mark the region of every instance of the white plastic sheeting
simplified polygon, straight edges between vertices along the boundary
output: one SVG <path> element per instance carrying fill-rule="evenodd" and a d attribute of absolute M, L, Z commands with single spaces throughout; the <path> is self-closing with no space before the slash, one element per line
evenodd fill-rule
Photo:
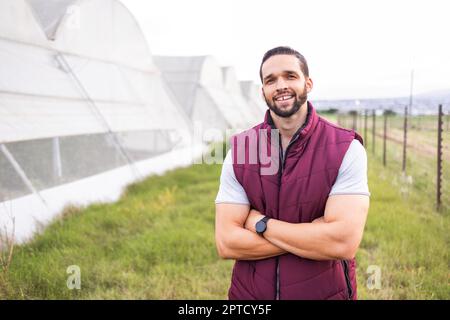
<path fill-rule="evenodd" d="M 7 224 L 6 208 L 10 208 L 15 217 L 19 240 L 25 240 L 35 230 L 37 225 L 48 221 L 68 203 L 85 203 L 106 199 L 115 199 L 126 184 L 151 173 L 158 173 L 181 164 L 189 163 L 202 147 L 192 145 L 192 124 L 184 110 L 167 87 L 153 61 L 145 40 L 135 20 L 124 6 L 115 0 L 0 0 L 0 145 L 0 226 Z"/>
<path fill-rule="evenodd" d="M 15 29 L 1 21 L 0 30 L 0 60 L 2 72 L 0 76 L 0 115 L 0 142 L 7 142 L 46 137 L 114 131 L 166 129 L 170 128 L 182 132 L 185 138 L 189 135 L 189 122 L 165 88 L 158 71 L 153 64 L 144 39 L 136 24 L 126 9 L 116 1 L 105 0 L 85 1 L 69 2 L 81 18 L 77 29 L 68 22 L 72 20 L 63 17 L 58 29 L 56 41 L 46 41 L 43 34 L 35 33 L 36 39 L 30 39 L 25 36 L 33 32 L 26 30 L 38 27 L 37 23 L 24 22 L 23 34 L 9 33 Z M 20 0 L 2 0 L 0 9 L 1 15 L 9 15 L 13 10 L 32 11 Z M 47 1 L 33 0 L 34 7 Z M 22 14 L 23 17 L 32 18 L 31 14 Z M 16 21 L 15 25 L 22 25 L 22 21 Z M 18 6 L 11 5 L 11 2 L 18 2 Z M 13 39 L 16 34 L 20 42 Z M 105 119 L 99 122 L 99 116 Z"/>
<path fill-rule="evenodd" d="M 48 39 L 54 39 L 56 31 L 61 21 L 66 14 L 71 11 L 75 9 L 75 7 L 69 7 L 77 0 L 48 0 L 44 2 L 40 0 L 26 0 L 31 6 L 35 15 L 36 19 L 40 24 Z"/>
<path fill-rule="evenodd" d="M 268 108 L 266 104 L 262 95 L 261 86 L 256 84 L 252 81 L 240 81 L 240 86 L 242 94 L 246 100 L 248 104 L 250 104 L 254 110 L 258 110 L 257 112 L 263 117 L 265 113 Z"/>
<path fill-rule="evenodd" d="M 31 44 L 38 46 L 47 46 L 48 44 L 45 34 L 34 17 L 33 12 L 26 1 L 22 0 L 2 0 L 0 3 L 0 37 L 4 39 L 10 39 L 16 42 L 21 42 Z"/>
<path fill-rule="evenodd" d="M 261 122 L 261 116 L 259 108 L 257 108 L 252 104 L 247 103 L 247 102 L 242 94 L 242 92 L 239 81 L 238 81 L 233 67 L 228 66 L 222 68 L 223 75 L 224 85 L 226 91 L 231 97 L 234 103 L 239 109 L 247 120 L 250 125 L 253 126 Z"/>
<path fill-rule="evenodd" d="M 40 7 L 50 19 L 61 20 L 55 33 L 54 40 L 49 42 L 51 47 L 61 52 L 67 52 L 75 55 L 112 62 L 118 65 L 122 65 L 150 72 L 156 71 L 153 65 L 147 43 L 134 18 L 129 12 L 119 1 L 107 0 L 78 0 L 72 1 L 64 0 L 66 7 L 64 16 L 59 19 L 61 12 L 58 7 L 48 7 L 49 0 L 27 0 L 31 4 L 31 9 L 36 16 Z"/>
<path fill-rule="evenodd" d="M 225 83 L 229 84 L 235 79 L 224 75 L 223 71 L 220 66 L 214 58 L 210 56 L 177 57 L 173 56 L 154 56 L 154 61 L 163 74 L 163 78 L 167 81 L 168 85 L 193 122 L 200 122 L 206 128 L 216 128 L 221 130 L 229 128 L 247 128 L 255 121 L 247 111 L 248 107 L 242 97 L 240 100 L 231 94 L 232 90 L 227 90 Z M 239 96 L 240 93 L 235 90 L 235 96 Z M 235 85 L 239 86 L 237 80 Z M 224 79 L 231 79 L 225 82 Z"/>

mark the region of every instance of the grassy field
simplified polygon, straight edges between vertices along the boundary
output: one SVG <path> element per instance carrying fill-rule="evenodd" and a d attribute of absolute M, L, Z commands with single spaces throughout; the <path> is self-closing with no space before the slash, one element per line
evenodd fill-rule
<path fill-rule="evenodd" d="M 97 204 L 84 208 L 67 208 L 62 216 L 29 244 L 17 246 L 9 271 L 0 274 L 0 299 L 226 299 L 233 261 L 220 260 L 216 253 L 214 241 L 214 205 L 221 165 L 195 165 L 190 167 L 174 170 L 162 176 L 154 176 L 129 187 L 118 202 L 111 204 Z M 427 182 L 430 177 L 418 175 L 412 180 L 399 175 L 399 164 L 393 161 L 399 148 L 393 145 L 390 152 L 391 161 L 384 169 L 378 152 L 373 156 L 369 150 L 369 185 L 371 193 L 371 205 L 363 241 L 357 255 L 359 299 L 450 299 L 449 247 L 450 213 L 447 205 L 439 214 L 434 210 L 433 183 Z M 69 275 L 66 271 L 70 265 L 79 265 L 81 272 L 81 290 L 69 290 L 66 284 Z M 368 290 L 366 269 L 373 264 L 381 269 L 381 289 Z M 418 157 L 408 161 L 412 171 L 417 160 L 431 171 L 432 161 Z M 375 148 L 381 151 L 381 142 Z"/>

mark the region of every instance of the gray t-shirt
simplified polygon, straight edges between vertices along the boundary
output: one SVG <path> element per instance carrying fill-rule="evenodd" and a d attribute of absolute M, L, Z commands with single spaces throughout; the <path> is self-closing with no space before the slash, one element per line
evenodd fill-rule
<path fill-rule="evenodd" d="M 357 139 L 354 139 L 350 145 L 344 157 L 339 170 L 338 175 L 329 195 L 340 195 L 357 194 L 370 196 L 367 178 L 367 155 L 365 149 Z M 250 204 L 245 191 L 241 184 L 237 181 L 232 164 L 231 151 L 228 151 L 223 164 L 219 189 L 215 202 L 217 203 Z"/>

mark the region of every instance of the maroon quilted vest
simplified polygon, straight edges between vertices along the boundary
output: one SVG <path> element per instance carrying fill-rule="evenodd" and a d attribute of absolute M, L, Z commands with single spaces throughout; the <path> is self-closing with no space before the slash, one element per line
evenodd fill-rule
<path fill-rule="evenodd" d="M 352 130 L 344 129 L 328 122 L 317 115 L 312 105 L 308 101 L 308 114 L 304 125 L 299 129 L 286 150 L 284 157 L 280 156 L 276 172 L 272 174 L 262 173 L 262 169 L 268 166 L 265 161 L 260 161 L 260 148 L 267 148 L 266 153 L 270 153 L 271 138 L 270 131 L 274 127 L 268 110 L 264 122 L 250 129 L 232 137 L 233 168 L 237 179 L 246 191 L 251 207 L 272 218 L 292 223 L 308 223 L 324 215 L 324 210 L 328 196 L 335 181 L 344 156 L 351 142 L 356 138 L 362 143 L 361 137 Z M 256 299 L 261 300 L 284 299 L 357 299 L 356 288 L 355 260 L 339 260 L 317 261 L 287 253 L 276 257 L 252 261 L 244 260 L 237 260 L 234 265 L 231 284 L 229 291 L 229 299 Z M 251 161 L 250 148 L 251 143 L 236 143 L 244 140 L 251 133 L 257 137 L 258 161 Z M 245 154 L 245 161 L 238 161 L 238 154 Z M 260 144 L 265 131 L 267 144 Z"/>

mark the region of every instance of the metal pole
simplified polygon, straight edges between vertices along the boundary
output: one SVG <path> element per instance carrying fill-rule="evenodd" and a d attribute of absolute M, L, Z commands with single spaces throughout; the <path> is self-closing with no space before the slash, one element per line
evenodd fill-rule
<path fill-rule="evenodd" d="M 361 110 L 360 113 L 360 127 L 359 125 L 360 129 L 361 133 L 362 133 L 364 122 L 364 114 L 363 112 L 365 111 Z"/>
<path fill-rule="evenodd" d="M 387 131 L 387 114 L 388 113 L 384 112 L 384 124 L 383 141 L 383 165 L 386 166 L 386 149 Z"/>
<path fill-rule="evenodd" d="M 4 144 L 0 144 L 0 150 L 12 166 L 18 175 L 29 190 L 30 191 L 38 197 L 47 208 L 48 206 L 45 200 L 34 186 L 30 179 L 28 177 L 25 172 L 17 161 Z"/>
<path fill-rule="evenodd" d="M 402 169 L 403 173 L 407 172 L 406 171 L 406 154 L 407 136 L 407 130 L 408 120 L 407 122 L 408 114 L 408 108 L 409 107 L 405 106 L 404 117 L 404 124 L 403 128 L 404 130 L 403 149 Z"/>
<path fill-rule="evenodd" d="M 364 112 L 364 140 L 366 146 L 367 143 L 367 120 L 368 116 L 368 112 L 367 108 Z"/>
<path fill-rule="evenodd" d="M 413 97 L 413 93 L 414 75 L 414 69 L 411 70 L 410 88 L 410 93 L 409 106 L 409 110 L 408 114 L 411 115 L 412 115 L 412 111 Z M 412 125 L 412 122 L 411 123 Z"/>
<path fill-rule="evenodd" d="M 441 194 L 442 172 L 442 139 L 443 123 L 443 119 L 442 104 L 439 105 L 438 118 L 438 138 L 437 159 L 437 210 L 440 210 L 441 204 Z"/>
<path fill-rule="evenodd" d="M 55 182 L 59 182 L 62 177 L 62 164 L 61 159 L 60 144 L 59 137 L 53 137 L 52 142 L 53 162 L 53 177 Z"/>
<path fill-rule="evenodd" d="M 376 122 L 376 114 L 375 110 L 372 110 L 372 153 L 375 154 L 375 140 Z"/>

